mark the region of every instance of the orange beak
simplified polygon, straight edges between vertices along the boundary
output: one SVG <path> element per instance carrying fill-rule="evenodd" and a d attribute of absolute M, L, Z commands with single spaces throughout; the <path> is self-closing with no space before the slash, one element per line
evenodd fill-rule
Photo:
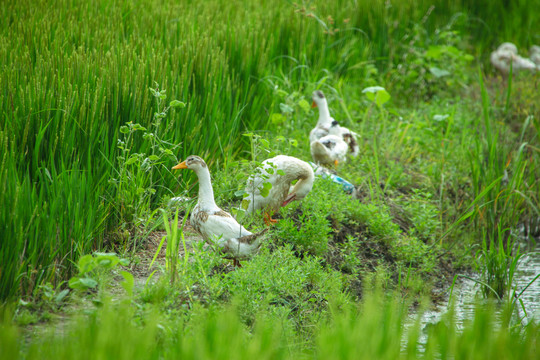
<path fill-rule="evenodd" d="M 179 169 L 186 169 L 187 167 L 186 162 L 184 161 L 171 168 L 174 170 Z"/>
<path fill-rule="evenodd" d="M 283 207 L 287 205 L 294 200 L 295 200 L 296 196 L 296 193 L 293 193 L 291 194 L 283 201 L 282 206 Z"/>
<path fill-rule="evenodd" d="M 316 101 L 313 101 L 311 106 L 312 108 L 316 108 L 317 106 L 318 105 L 314 102 Z"/>

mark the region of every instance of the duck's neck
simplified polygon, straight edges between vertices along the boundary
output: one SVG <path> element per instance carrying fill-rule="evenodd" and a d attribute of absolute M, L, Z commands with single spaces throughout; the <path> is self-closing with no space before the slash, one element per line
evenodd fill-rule
<path fill-rule="evenodd" d="M 300 178 L 290 193 L 296 193 L 299 198 L 305 197 L 311 190 L 313 186 L 314 178 L 314 174 L 311 168 L 304 168 L 301 173 Z"/>
<path fill-rule="evenodd" d="M 325 100 L 318 106 L 319 110 L 319 114 L 318 125 L 327 125 L 331 123 L 331 119 L 328 106 Z"/>
<path fill-rule="evenodd" d="M 197 172 L 197 174 L 199 181 L 199 190 L 198 203 L 202 211 L 203 210 L 212 210 L 218 207 L 215 203 L 213 190 L 211 182 L 210 174 L 207 167 Z"/>

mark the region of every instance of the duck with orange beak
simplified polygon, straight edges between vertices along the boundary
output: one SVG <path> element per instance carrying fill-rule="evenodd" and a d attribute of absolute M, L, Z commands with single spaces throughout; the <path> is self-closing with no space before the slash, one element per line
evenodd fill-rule
<path fill-rule="evenodd" d="M 279 208 L 286 205 L 295 200 L 302 200 L 311 191 L 314 179 L 314 175 L 312 167 L 307 163 L 294 157 L 283 155 L 278 156 L 265 160 L 262 164 L 256 171 L 256 175 L 252 176 L 248 179 L 247 185 L 245 191 L 247 195 L 245 198 L 249 203 L 246 212 L 252 215 L 256 210 L 263 209 L 265 216 L 265 223 L 268 225 L 277 221 L 271 218 L 271 214 L 280 210 Z M 293 181 L 297 181 L 295 185 L 291 188 Z M 265 192 L 265 184 L 270 184 L 270 187 L 267 186 Z"/>
<path fill-rule="evenodd" d="M 346 154 L 356 157 L 359 153 L 359 146 L 356 138 L 357 134 L 345 127 L 339 125 L 330 115 L 327 100 L 323 92 L 319 90 L 313 92 L 312 97 L 312 108 L 319 108 L 319 116 L 317 124 L 315 128 L 311 130 L 309 138 L 311 144 L 320 139 L 329 135 L 334 135 L 340 137 L 347 145 L 348 149 L 346 150 Z M 322 163 L 313 157 L 314 162 Z"/>
<path fill-rule="evenodd" d="M 253 233 L 247 230 L 234 219 L 232 215 L 218 207 L 215 202 L 212 184 L 208 167 L 204 160 L 198 156 L 194 155 L 190 155 L 185 160 L 172 168 L 173 170 L 180 169 L 189 169 L 195 172 L 199 180 L 198 202 L 191 212 L 190 218 L 190 222 L 194 229 L 207 241 L 218 246 L 220 250 L 235 260 L 235 264 L 239 265 L 238 260 L 248 258 L 257 252 L 264 237 L 262 235 L 268 230 L 266 229 L 258 233 Z"/>

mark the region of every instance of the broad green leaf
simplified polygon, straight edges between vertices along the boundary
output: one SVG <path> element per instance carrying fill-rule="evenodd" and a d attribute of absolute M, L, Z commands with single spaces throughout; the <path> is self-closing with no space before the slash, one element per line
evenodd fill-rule
<path fill-rule="evenodd" d="M 93 288 L 97 286 L 98 284 L 99 283 L 95 280 L 91 278 L 79 278 L 79 281 L 84 287 L 89 288 Z"/>
<path fill-rule="evenodd" d="M 115 253 L 95 253 L 96 258 L 96 262 L 102 267 L 109 269 L 115 266 L 119 263 L 120 259 L 118 257 Z"/>
<path fill-rule="evenodd" d="M 112 261 L 109 259 L 102 259 L 98 261 L 98 265 L 102 267 L 107 267 L 112 264 Z"/>
<path fill-rule="evenodd" d="M 138 161 L 138 155 L 135 154 L 133 155 L 126 161 L 125 165 L 130 165 Z"/>
<path fill-rule="evenodd" d="M 262 196 L 266 198 L 269 194 L 269 189 L 264 187 L 262 187 L 258 190 L 260 190 L 261 197 Z"/>
<path fill-rule="evenodd" d="M 429 69 L 430 71 L 435 77 L 439 78 L 441 77 L 450 75 L 450 72 L 446 71 L 448 70 L 441 69 L 437 67 L 431 67 Z"/>
<path fill-rule="evenodd" d="M 61 303 L 64 298 L 68 295 L 69 291 L 69 289 L 64 289 L 64 290 L 57 294 L 54 299 L 55 303 L 57 304 Z"/>
<path fill-rule="evenodd" d="M 105 257 L 116 256 L 118 255 L 114 252 L 99 252 L 97 251 L 92 254 L 97 258 L 101 257 Z"/>
<path fill-rule="evenodd" d="M 94 259 L 92 255 L 88 254 L 89 255 L 85 255 L 80 258 L 79 257 L 78 264 L 79 274 L 84 274 L 91 271 L 95 268 L 96 265 Z"/>
<path fill-rule="evenodd" d="M 244 196 L 246 194 L 245 190 L 238 190 L 233 194 L 236 196 Z"/>
<path fill-rule="evenodd" d="M 311 109 L 310 103 L 304 99 L 303 99 L 298 102 L 299 107 L 303 109 L 304 111 L 304 112 L 308 113 Z"/>
<path fill-rule="evenodd" d="M 243 199 L 241 203 L 241 208 L 245 210 L 247 210 L 249 206 L 250 200 L 246 199 Z"/>
<path fill-rule="evenodd" d="M 425 51 L 425 55 L 427 58 L 436 59 L 440 58 L 441 56 L 444 52 L 444 47 L 440 46 L 430 46 L 426 52 Z"/>
<path fill-rule="evenodd" d="M 88 278 L 84 278 L 74 277 L 69 280 L 68 285 L 73 289 L 86 290 L 92 288 L 94 288 L 98 283 L 94 279 Z"/>
<path fill-rule="evenodd" d="M 448 117 L 449 119 L 449 115 L 448 114 L 442 115 L 438 114 L 433 116 L 433 120 L 438 121 L 436 122 L 441 122 L 447 119 Z"/>
<path fill-rule="evenodd" d="M 231 210 L 231 211 L 233 215 L 236 219 L 238 221 L 242 220 L 246 214 L 245 209 L 232 207 Z"/>
<path fill-rule="evenodd" d="M 287 114 L 292 113 L 294 109 L 290 106 L 284 103 L 280 103 L 280 108 L 283 113 Z"/>
<path fill-rule="evenodd" d="M 79 278 L 77 277 L 72 277 L 68 282 L 68 286 L 73 289 L 84 289 L 84 287 L 81 283 Z"/>
<path fill-rule="evenodd" d="M 280 125 L 285 121 L 285 117 L 281 114 L 277 113 L 273 113 L 272 115 L 271 113 L 270 119 L 271 123 L 275 125 Z"/>
<path fill-rule="evenodd" d="M 147 129 L 139 124 L 137 123 L 138 124 L 134 124 L 133 127 L 135 130 L 142 131 L 146 131 Z"/>
<path fill-rule="evenodd" d="M 371 86 L 373 87 L 368 87 L 362 90 L 362 93 L 365 93 L 366 95 L 371 93 L 374 94 L 382 90 L 386 90 L 383 87 L 379 86 Z"/>
<path fill-rule="evenodd" d="M 378 107 L 382 107 L 385 103 L 389 101 L 391 97 L 389 93 L 385 90 L 384 89 L 376 93 L 376 103 Z"/>
<path fill-rule="evenodd" d="M 373 87 L 368 87 L 362 90 L 362 93 L 366 94 L 366 96 L 369 100 L 374 102 L 376 103 L 378 107 L 382 107 L 386 102 L 388 102 L 391 97 L 389 93 L 382 87 L 378 86 L 371 86 Z"/>
<path fill-rule="evenodd" d="M 185 103 L 178 100 L 174 100 L 170 102 L 169 106 L 172 107 L 176 107 L 183 108 L 187 105 Z"/>

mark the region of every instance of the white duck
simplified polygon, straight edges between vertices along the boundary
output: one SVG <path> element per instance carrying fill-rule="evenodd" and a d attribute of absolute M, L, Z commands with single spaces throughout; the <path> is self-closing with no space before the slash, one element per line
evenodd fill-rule
<path fill-rule="evenodd" d="M 536 65 L 539 70 L 540 70 L 540 46 L 534 45 L 530 48 L 529 54 L 531 61 L 533 61 Z"/>
<path fill-rule="evenodd" d="M 505 42 L 498 47 L 495 51 L 491 53 L 490 60 L 493 66 L 501 72 L 505 77 L 509 75 L 510 71 L 510 67 L 512 64 L 512 72 L 517 73 L 523 70 L 527 70 L 532 71 L 536 70 L 536 64 L 530 60 L 526 58 L 519 56 L 517 48 L 513 43 Z"/>
<path fill-rule="evenodd" d="M 330 165 L 332 164 L 336 166 L 341 162 L 345 162 L 347 153 L 349 150 L 349 146 L 340 135 L 341 130 L 336 120 L 333 122 L 329 129 L 329 134 L 311 142 L 310 147 L 312 157 L 315 163 L 323 165 Z"/>
<path fill-rule="evenodd" d="M 190 169 L 195 172 L 199 180 L 199 192 L 198 201 L 191 213 L 190 218 L 190 222 L 194 229 L 200 233 L 204 239 L 218 245 L 222 251 L 235 259 L 235 261 L 248 257 L 258 250 L 262 239 L 261 235 L 268 230 L 267 229 L 255 234 L 251 233 L 241 225 L 228 213 L 217 206 L 215 202 L 209 169 L 203 159 L 195 155 L 189 155 L 186 160 L 173 167 L 172 169 Z"/>
<path fill-rule="evenodd" d="M 334 127 L 333 135 L 342 137 L 349 147 L 349 153 L 353 156 L 357 156 L 359 152 L 359 146 L 356 140 L 356 134 L 345 127 L 337 126 L 333 125 L 334 120 L 330 115 L 326 98 L 322 91 L 318 90 L 313 92 L 312 97 L 313 102 L 311 107 L 317 107 L 319 110 L 319 116 L 317 124 L 315 128 L 311 130 L 309 138 L 311 143 L 322 138 L 323 137 L 329 135 L 331 127 Z"/>
<path fill-rule="evenodd" d="M 245 190 L 248 195 L 244 198 L 250 202 L 246 211 L 249 214 L 253 214 L 257 210 L 262 208 L 265 212 L 265 221 L 268 225 L 272 222 L 277 222 L 271 218 L 271 213 L 278 211 L 280 207 L 285 206 L 293 200 L 301 200 L 311 191 L 314 180 L 314 175 L 312 167 L 307 163 L 294 157 L 283 155 L 278 156 L 265 160 L 257 170 L 257 174 L 249 178 Z M 264 192 L 264 183 L 269 183 L 272 185 L 268 192 L 267 196 L 263 196 L 260 191 Z M 298 180 L 296 184 L 291 188 L 291 184 L 294 180 Z"/>
<path fill-rule="evenodd" d="M 321 138 L 322 137 L 328 135 L 330 126 L 334 120 L 330 115 L 329 110 L 325 96 L 322 91 L 318 90 L 313 92 L 312 97 L 312 106 L 313 108 L 317 107 L 319 110 L 319 116 L 318 121 L 315 128 L 312 129 L 309 136 L 310 143 Z"/>

